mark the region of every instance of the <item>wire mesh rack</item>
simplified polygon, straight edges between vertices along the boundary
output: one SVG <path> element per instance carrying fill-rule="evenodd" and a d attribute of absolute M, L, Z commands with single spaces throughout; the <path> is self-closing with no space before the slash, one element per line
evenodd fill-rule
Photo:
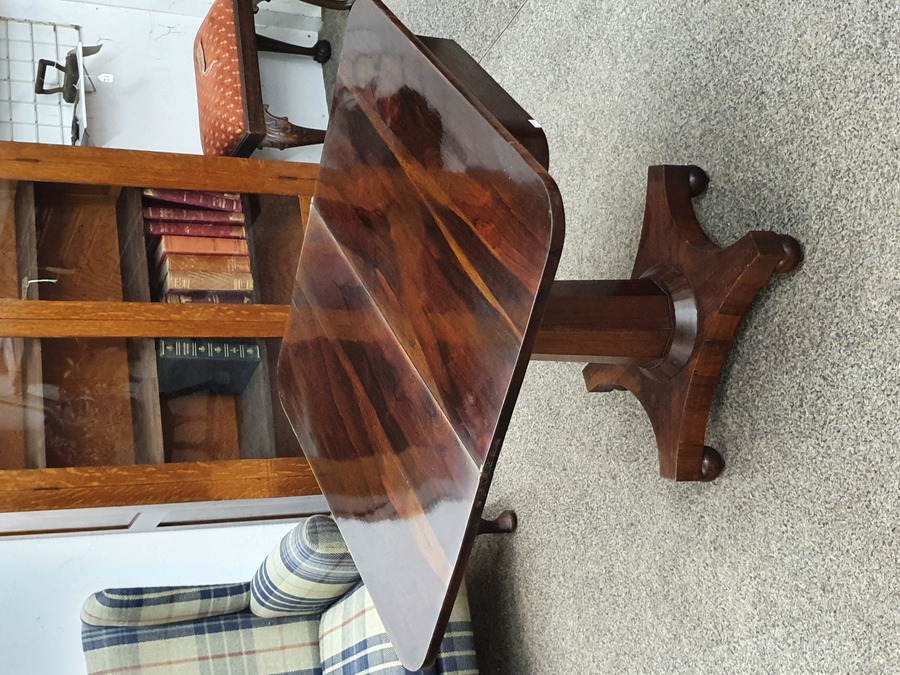
<path fill-rule="evenodd" d="M 49 23 L 0 17 L 0 140 L 57 144 L 69 144 L 73 112 L 72 105 L 65 103 L 60 95 L 51 96 L 35 94 L 35 79 L 40 58 L 64 62 L 69 51 L 75 48 L 81 39 L 81 26 Z M 49 69 L 46 86 L 56 86 L 51 78 L 60 78 L 59 70 Z"/>

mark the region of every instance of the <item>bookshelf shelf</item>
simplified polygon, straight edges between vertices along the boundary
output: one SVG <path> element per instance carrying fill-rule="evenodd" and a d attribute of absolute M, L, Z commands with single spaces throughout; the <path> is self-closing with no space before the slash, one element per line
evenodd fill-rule
<path fill-rule="evenodd" d="M 317 167 L 230 158 L 184 156 L 85 148 L 62 148 L 0 142 L 0 337 L 5 363 L 0 374 L 0 511 L 29 511 L 192 501 L 310 495 L 319 492 L 277 399 L 274 374 Z M 255 288 L 253 305 L 153 303 L 154 272 L 148 263 L 140 190 L 142 186 L 244 193 L 248 243 Z M 261 362 L 241 395 L 200 392 L 176 396 L 160 392 L 155 340 L 159 338 L 252 338 L 260 347 Z"/>

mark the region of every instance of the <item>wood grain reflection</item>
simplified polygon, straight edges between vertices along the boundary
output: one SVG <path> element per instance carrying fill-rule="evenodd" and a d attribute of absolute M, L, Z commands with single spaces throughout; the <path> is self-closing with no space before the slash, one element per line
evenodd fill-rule
<path fill-rule="evenodd" d="M 359 0 L 351 13 L 317 188 L 305 238 L 279 368 L 279 385 L 285 410 L 343 532 L 404 667 L 415 670 L 433 658 L 462 577 L 497 456 L 525 370 L 561 250 L 564 218 L 557 188 L 537 162 L 465 92 L 455 87 L 428 53 L 377 1 Z"/>

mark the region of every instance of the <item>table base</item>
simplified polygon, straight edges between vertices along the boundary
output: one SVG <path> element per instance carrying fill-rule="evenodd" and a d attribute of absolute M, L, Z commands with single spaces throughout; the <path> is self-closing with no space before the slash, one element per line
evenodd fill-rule
<path fill-rule="evenodd" d="M 725 463 L 718 452 L 704 443 L 710 408 L 719 377 L 741 320 L 759 292 L 775 274 L 791 272 L 803 262 L 801 245 L 792 237 L 769 231 L 753 231 L 725 249 L 711 242 L 696 219 L 691 199 L 704 191 L 709 180 L 701 169 L 691 166 L 653 166 L 649 170 L 646 208 L 642 236 L 633 272 L 632 279 L 652 279 L 668 294 L 672 303 L 674 326 L 665 356 L 650 363 L 591 363 L 582 371 L 588 390 L 595 393 L 625 388 L 635 394 L 647 412 L 656 435 L 662 477 L 678 480 L 712 480 L 720 473 Z"/>

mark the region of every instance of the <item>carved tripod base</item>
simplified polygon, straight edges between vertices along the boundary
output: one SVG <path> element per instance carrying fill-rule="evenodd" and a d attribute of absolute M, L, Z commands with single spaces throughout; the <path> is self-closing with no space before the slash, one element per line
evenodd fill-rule
<path fill-rule="evenodd" d="M 661 476 L 677 480 L 713 480 L 725 466 L 721 454 L 704 444 L 711 403 L 721 371 L 741 320 L 758 293 L 775 274 L 790 272 L 801 264 L 803 256 L 799 243 L 791 237 L 768 231 L 752 231 L 730 247 L 722 248 L 709 241 L 697 220 L 690 200 L 704 191 L 709 180 L 701 169 L 691 166 L 654 166 L 649 169 L 646 209 L 643 230 L 632 279 L 653 279 L 672 300 L 673 333 L 663 358 L 639 363 L 606 362 L 587 365 L 583 372 L 588 390 L 594 392 L 628 389 L 640 400 L 652 423 L 658 445 Z"/>

